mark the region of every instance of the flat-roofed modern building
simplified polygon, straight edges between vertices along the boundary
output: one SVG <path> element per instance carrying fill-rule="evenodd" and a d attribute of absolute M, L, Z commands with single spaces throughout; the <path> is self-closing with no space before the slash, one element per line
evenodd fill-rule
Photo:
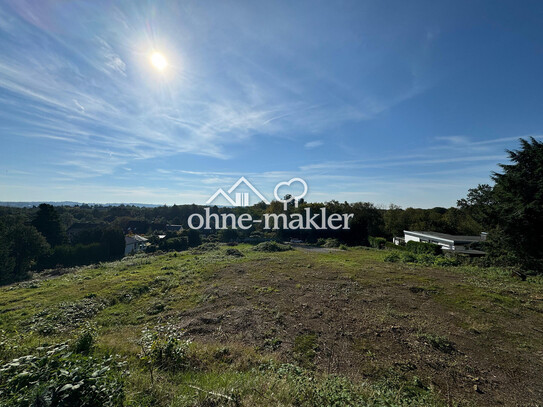
<path fill-rule="evenodd" d="M 421 231 L 404 231 L 404 239 L 405 243 L 412 241 L 437 244 L 445 251 L 453 251 L 459 253 L 477 256 L 485 255 L 485 252 L 472 247 L 478 245 L 476 244 L 486 240 L 486 233 L 481 233 L 481 235 L 475 236 L 452 235 L 438 232 Z"/>

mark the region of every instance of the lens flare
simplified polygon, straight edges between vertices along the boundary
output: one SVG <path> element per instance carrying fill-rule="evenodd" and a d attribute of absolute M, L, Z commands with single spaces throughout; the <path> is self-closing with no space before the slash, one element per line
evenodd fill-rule
<path fill-rule="evenodd" d="M 168 66 L 167 60 L 165 58 L 162 54 L 158 52 L 154 52 L 151 56 L 151 63 L 157 70 L 162 71 Z"/>

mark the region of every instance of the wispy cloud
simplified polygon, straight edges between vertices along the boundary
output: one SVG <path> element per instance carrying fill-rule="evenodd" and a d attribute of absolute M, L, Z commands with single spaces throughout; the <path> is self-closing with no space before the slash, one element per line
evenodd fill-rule
<path fill-rule="evenodd" d="M 312 141 L 305 143 L 304 147 L 307 149 L 310 149 L 318 147 L 323 145 L 325 143 L 321 140 L 316 140 Z"/>
<path fill-rule="evenodd" d="M 516 134 L 494 132 L 499 116 L 475 117 L 459 87 L 451 93 L 451 86 L 476 83 L 459 70 L 442 82 L 453 70 L 436 52 L 449 35 L 447 25 L 433 14 L 423 23 L 408 12 L 402 25 L 395 23 L 388 7 L 368 7 L 361 1 L 341 9 L 325 2 L 308 11 L 304 5 L 285 2 L 217 4 L 136 1 L 98 7 L 92 1 L 70 2 L 8 0 L 0 3 L 0 175 L 6 187 L 0 193 L 20 197 L 32 194 L 74 200 L 88 200 L 67 194 L 96 195 L 94 201 L 143 200 L 150 203 L 195 201 L 244 175 L 271 192 L 275 183 L 297 176 L 306 177 L 317 199 L 363 199 L 367 196 L 384 203 L 399 195 L 404 199 L 455 202 L 451 197 L 478 182 L 507 157 L 504 149 L 516 145 Z M 148 62 L 154 49 L 164 53 L 170 66 L 159 74 Z M 497 137 L 466 132 L 480 127 Z"/>

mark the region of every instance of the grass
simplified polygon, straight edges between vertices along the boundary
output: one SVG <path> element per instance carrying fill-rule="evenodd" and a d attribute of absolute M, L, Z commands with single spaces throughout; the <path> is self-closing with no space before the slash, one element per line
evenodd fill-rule
<path fill-rule="evenodd" d="M 531 275 L 522 283 L 503 270 L 468 267 L 440 267 L 385 262 L 386 251 L 362 248 L 320 253 L 292 250 L 271 253 L 252 250 L 250 245 L 237 245 L 240 255 L 225 247 L 149 256 L 139 255 L 114 262 L 72 269 L 60 276 L 37 276 L 34 280 L 0 288 L 0 360 L 3 364 L 13 358 L 34 352 L 41 346 L 76 341 L 84 327 L 91 324 L 95 333 L 95 354 L 117 354 L 126 360 L 130 374 L 125 378 L 126 404 L 135 406 L 288 405 L 312 406 L 331 405 L 462 405 L 529 404 L 542 387 L 543 365 L 532 353 L 543 348 L 543 332 L 536 329 L 543 324 L 543 278 Z M 152 384 L 147 369 L 140 358 L 142 330 L 174 326 L 184 338 L 192 339 L 189 352 L 190 367 L 172 371 L 155 370 Z M 473 392 L 473 377 L 478 377 L 477 388 L 483 391 Z"/>

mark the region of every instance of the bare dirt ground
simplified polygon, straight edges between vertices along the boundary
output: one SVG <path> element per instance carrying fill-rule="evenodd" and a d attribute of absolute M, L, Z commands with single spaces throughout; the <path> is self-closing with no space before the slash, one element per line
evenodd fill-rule
<path fill-rule="evenodd" d="M 220 266 L 210 278 L 201 303 L 191 310 L 172 312 L 167 318 L 185 330 L 188 336 L 203 342 L 240 343 L 275 352 L 285 361 L 295 361 L 329 373 L 338 373 L 359 379 L 378 379 L 384 376 L 399 375 L 420 381 L 420 386 L 433 387 L 446 399 L 453 403 L 491 406 L 506 405 L 534 406 L 543 404 L 543 294 L 524 292 L 520 282 L 506 284 L 450 269 L 437 269 L 385 263 L 364 253 L 338 252 L 331 254 L 298 250 L 287 254 L 281 253 Z"/>

